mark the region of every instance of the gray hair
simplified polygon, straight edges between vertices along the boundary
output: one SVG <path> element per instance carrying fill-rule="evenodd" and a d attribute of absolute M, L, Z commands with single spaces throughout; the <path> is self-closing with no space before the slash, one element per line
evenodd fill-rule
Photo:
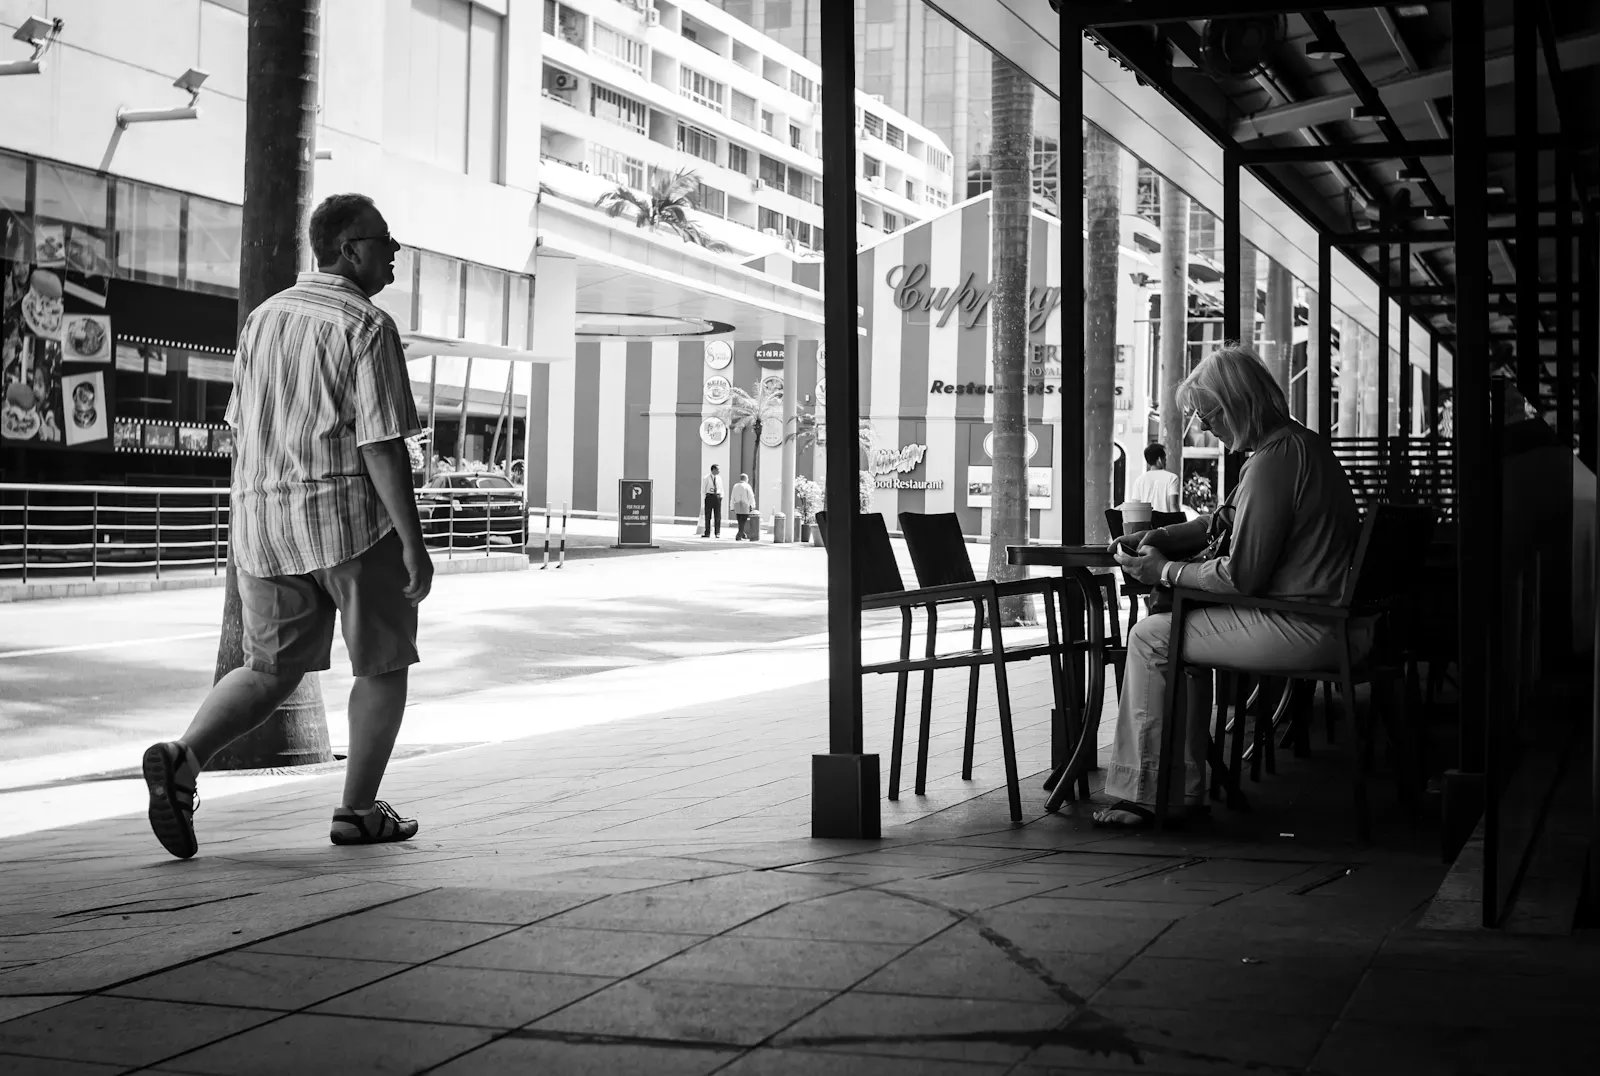
<path fill-rule="evenodd" d="M 740 473 L 740 481 L 748 481 L 748 473 Z"/>
<path fill-rule="evenodd" d="M 1252 350 L 1234 342 L 1228 342 L 1211 353 L 1176 388 L 1177 405 L 1184 410 L 1204 411 L 1221 410 L 1238 444 L 1228 446 L 1236 451 L 1252 450 L 1267 432 L 1292 420 L 1286 396 L 1260 359 Z"/>

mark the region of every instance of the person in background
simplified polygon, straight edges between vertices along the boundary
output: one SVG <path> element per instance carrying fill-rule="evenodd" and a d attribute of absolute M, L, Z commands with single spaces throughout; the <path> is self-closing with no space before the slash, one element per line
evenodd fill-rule
<path fill-rule="evenodd" d="M 720 537 L 722 499 L 722 487 L 718 465 L 712 464 L 702 486 L 704 505 L 705 528 L 701 538 Z"/>
<path fill-rule="evenodd" d="M 1171 513 L 1181 511 L 1181 490 L 1179 476 L 1166 468 L 1167 460 L 1164 447 L 1158 443 L 1152 443 L 1143 450 L 1148 469 L 1134 481 L 1132 488 L 1127 495 L 1127 500 L 1149 503 L 1154 511 Z"/>
<path fill-rule="evenodd" d="M 193 822 L 199 772 L 223 747 L 268 720 L 309 672 L 329 669 L 336 612 L 355 674 L 348 705 L 349 749 L 342 804 L 333 811 L 330 840 L 339 845 L 405 841 L 419 828 L 376 797 L 406 708 L 409 666 L 417 662 L 418 605 L 429 593 L 434 570 L 423 537 L 411 481 L 406 438 L 421 432 L 397 325 L 371 298 L 393 281 L 396 244 L 372 199 L 353 193 L 326 198 L 310 217 L 310 246 L 318 267 L 253 310 L 241 331 L 227 421 L 236 431 L 231 504 L 231 540 L 242 610 L 244 664 L 218 680 L 180 739 L 150 745 L 142 757 L 153 833 L 170 854 L 187 859 L 198 851 Z"/>
<path fill-rule="evenodd" d="M 735 517 L 737 524 L 736 541 L 746 539 L 746 522 L 755 510 L 755 494 L 748 482 L 748 475 L 742 472 L 730 495 L 730 510 Z"/>
<path fill-rule="evenodd" d="M 1293 420 L 1283 391 L 1252 351 L 1225 346 L 1208 357 L 1176 389 L 1180 407 L 1234 451 L 1249 456 L 1225 504 L 1210 516 L 1118 538 L 1112 544 L 1119 566 L 1142 583 L 1286 601 L 1333 602 L 1342 595 L 1360 533 L 1359 511 L 1345 472 L 1326 439 Z M 1129 633 L 1125 672 L 1104 792 L 1116 802 L 1094 814 L 1096 826 L 1131 828 L 1152 823 L 1169 677 L 1170 612 L 1142 618 Z M 1216 605 L 1186 612 L 1183 658 L 1199 665 L 1222 664 L 1247 671 L 1338 667 L 1340 645 L 1333 624 L 1295 614 Z M 1204 806 L 1209 687 L 1191 694 L 1173 768 L 1172 803 L 1198 813 Z M 1358 653 L 1371 645 L 1371 625 L 1351 626 Z"/>

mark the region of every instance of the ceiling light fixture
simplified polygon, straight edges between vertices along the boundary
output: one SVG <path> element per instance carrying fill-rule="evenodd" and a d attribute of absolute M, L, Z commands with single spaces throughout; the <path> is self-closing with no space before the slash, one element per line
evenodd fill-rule
<path fill-rule="evenodd" d="M 1305 46 L 1305 54 L 1308 58 L 1329 61 L 1337 61 L 1350 59 L 1349 52 L 1345 45 L 1335 37 L 1326 37 L 1318 36 Z"/>
<path fill-rule="evenodd" d="M 1428 9 L 1427 4 L 1405 4 L 1397 5 L 1395 9 L 1395 14 L 1400 17 L 1407 18 L 1411 18 L 1425 16 L 1428 14 Z"/>
<path fill-rule="evenodd" d="M 1401 168 L 1396 173 L 1396 179 L 1400 182 L 1422 182 L 1429 178 L 1426 170 L 1418 168 Z"/>
<path fill-rule="evenodd" d="M 13 39 L 31 45 L 34 51 L 29 59 L 24 60 L 0 62 L 0 76 L 38 74 L 44 70 L 44 55 L 57 38 L 65 26 L 60 18 L 49 20 L 29 16 L 13 34 Z"/>
<path fill-rule="evenodd" d="M 1499 185 L 1492 185 L 1487 187 L 1485 192 L 1488 197 L 1495 198 L 1503 198 L 1506 194 L 1506 187 Z"/>
<path fill-rule="evenodd" d="M 1364 105 L 1353 106 L 1350 112 L 1351 121 L 1375 122 L 1383 116 L 1383 111 Z"/>

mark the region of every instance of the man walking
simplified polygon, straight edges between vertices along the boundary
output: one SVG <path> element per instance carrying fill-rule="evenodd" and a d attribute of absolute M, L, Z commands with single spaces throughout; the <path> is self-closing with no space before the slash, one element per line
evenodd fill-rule
<path fill-rule="evenodd" d="M 181 739 L 151 745 L 143 759 L 152 830 L 170 854 L 187 859 L 198 850 L 193 824 L 197 774 L 222 747 L 266 721 L 308 672 L 328 669 L 336 609 L 355 675 L 348 706 L 349 749 L 342 804 L 334 812 L 329 838 L 337 845 L 406 841 L 419 827 L 376 798 L 406 707 L 408 668 L 416 661 L 417 606 L 430 591 L 434 567 L 422 540 L 405 438 L 421 431 L 397 327 L 370 299 L 394 280 L 395 243 L 382 216 L 368 197 L 343 193 L 323 200 L 310 219 L 310 243 L 318 267 L 250 313 L 241 335 L 227 420 L 236 430 L 231 506 L 231 539 L 242 606 L 245 664 L 218 680 Z"/>
<path fill-rule="evenodd" d="M 746 530 L 747 522 L 755 509 L 755 494 L 748 481 L 748 474 L 741 473 L 737 482 L 730 493 L 730 510 L 734 514 L 737 524 L 736 541 L 747 539 Z"/>
<path fill-rule="evenodd" d="M 1171 513 L 1181 511 L 1179 477 L 1174 473 L 1166 469 L 1166 452 L 1160 443 L 1151 443 L 1144 449 L 1147 470 L 1135 480 L 1132 488 L 1126 497 L 1130 501 L 1140 501 L 1150 504 L 1154 511 Z"/>
<path fill-rule="evenodd" d="M 701 536 L 705 538 L 720 537 L 722 491 L 718 465 L 712 464 L 702 486 L 702 491 L 704 499 L 705 529 Z"/>

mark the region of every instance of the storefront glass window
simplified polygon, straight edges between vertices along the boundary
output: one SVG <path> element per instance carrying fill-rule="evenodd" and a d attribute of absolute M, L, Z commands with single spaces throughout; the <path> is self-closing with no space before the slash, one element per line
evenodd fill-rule
<path fill-rule="evenodd" d="M 524 348 L 531 345 L 531 281 L 527 276 L 511 275 L 510 280 L 511 295 L 509 306 L 509 323 L 508 346 L 516 348 Z"/>
<path fill-rule="evenodd" d="M 181 197 L 178 193 L 119 180 L 116 199 L 116 262 L 119 275 L 155 283 L 176 284 L 179 276 L 180 252 Z"/>
<path fill-rule="evenodd" d="M 506 274 L 495 269 L 469 264 L 466 273 L 466 319 L 463 337 L 474 342 L 498 345 L 502 343 L 504 324 L 505 282 Z"/>
<path fill-rule="evenodd" d="M 107 223 L 107 179 L 75 169 L 37 161 L 34 212 L 36 216 L 66 223 L 75 223 L 103 229 Z"/>
<path fill-rule="evenodd" d="M 400 331 L 405 332 L 413 329 L 414 270 L 417 252 L 408 248 L 403 248 L 395 255 L 394 270 L 395 281 L 373 297 L 375 304 L 389 313 Z"/>
<path fill-rule="evenodd" d="M 232 290 L 238 289 L 241 248 L 242 208 L 190 195 L 188 211 L 188 242 L 186 256 L 186 277 L 191 286 L 209 286 Z"/>
<path fill-rule="evenodd" d="M 460 337 L 460 264 L 457 260 L 439 255 L 423 252 L 421 256 L 418 332 L 454 338 Z"/>
<path fill-rule="evenodd" d="M 23 159 L 0 153 L 0 209 L 21 213 L 26 212 L 27 180 L 27 162 Z"/>

